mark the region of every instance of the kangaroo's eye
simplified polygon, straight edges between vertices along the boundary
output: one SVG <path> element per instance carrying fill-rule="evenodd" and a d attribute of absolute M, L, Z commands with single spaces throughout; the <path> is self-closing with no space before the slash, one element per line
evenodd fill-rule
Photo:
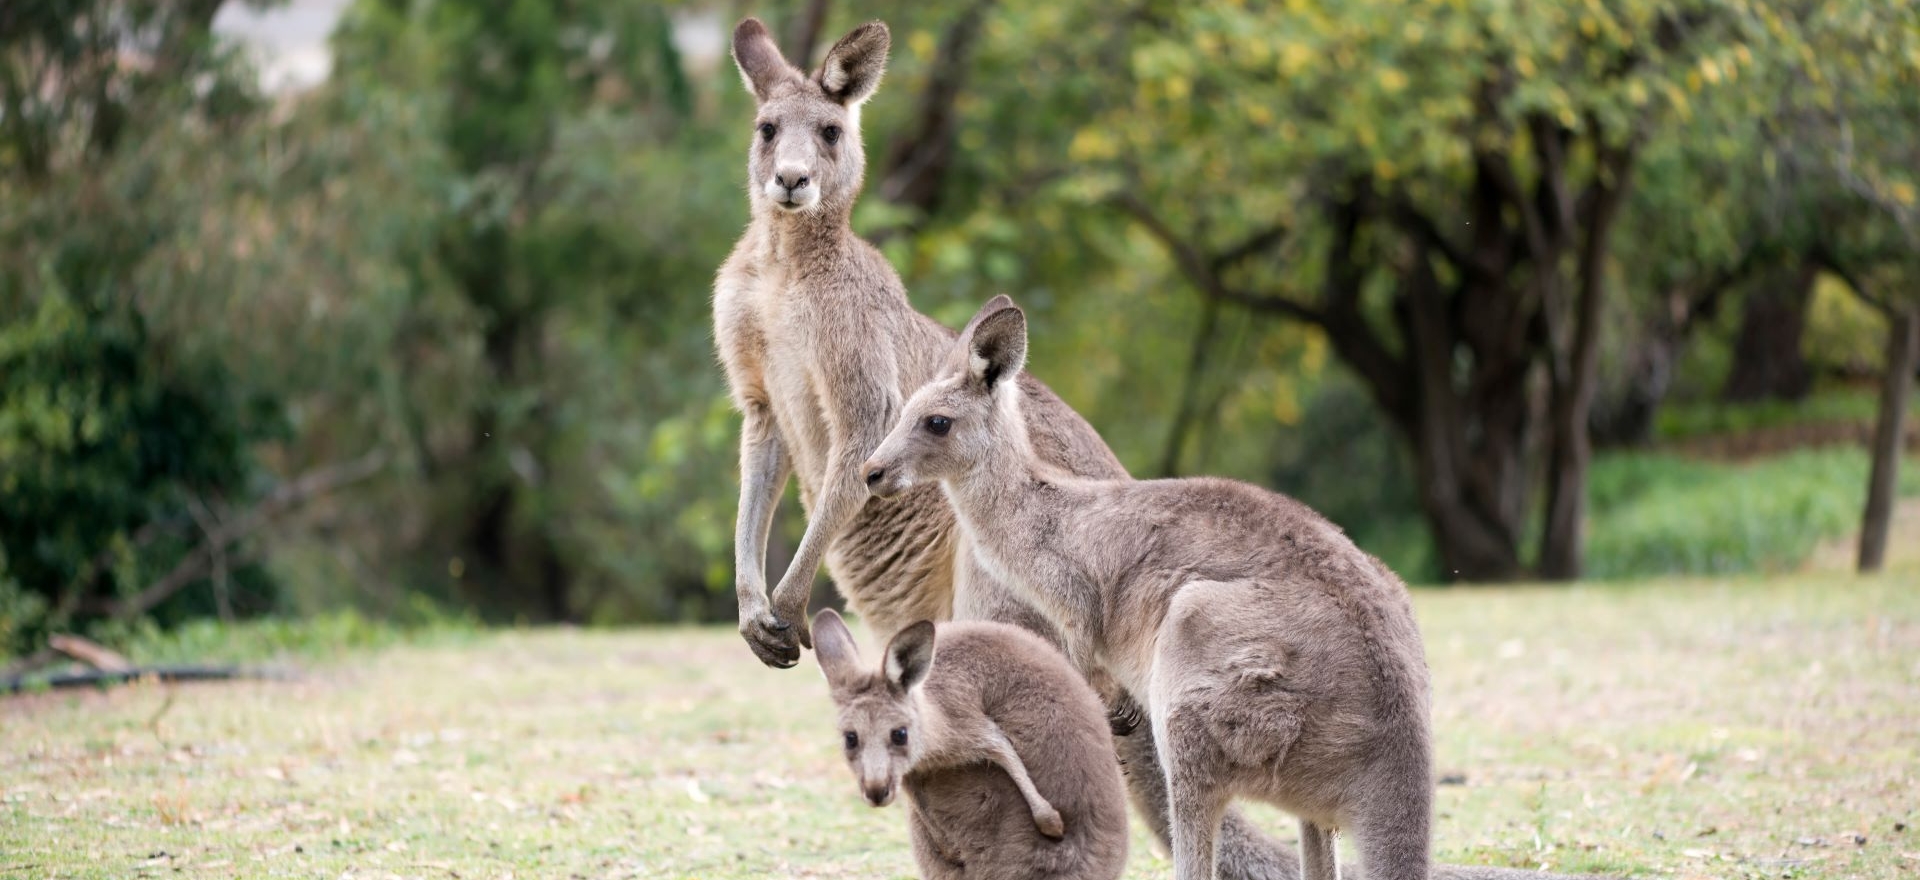
<path fill-rule="evenodd" d="M 935 415 L 927 418 L 924 423 L 926 430 L 937 436 L 944 436 L 948 434 L 952 426 L 951 420 L 944 416 Z"/>
<path fill-rule="evenodd" d="M 841 135 L 841 129 L 837 126 L 829 125 L 822 129 L 821 135 L 829 145 L 837 143 Z"/>
<path fill-rule="evenodd" d="M 906 728 L 902 727 L 893 729 L 890 736 L 893 746 L 906 746 L 908 739 L 908 732 Z"/>
<path fill-rule="evenodd" d="M 769 142 L 773 139 L 777 129 L 772 123 L 763 123 L 758 126 L 758 130 L 763 140 Z"/>
<path fill-rule="evenodd" d="M 857 749 L 859 745 L 859 737 L 854 731 L 844 731 L 844 738 L 845 748 L 850 751 Z"/>

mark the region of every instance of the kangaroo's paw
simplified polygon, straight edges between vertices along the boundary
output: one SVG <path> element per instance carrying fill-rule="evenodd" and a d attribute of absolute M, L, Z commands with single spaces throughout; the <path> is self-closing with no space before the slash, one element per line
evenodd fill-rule
<path fill-rule="evenodd" d="M 762 613 L 742 622 L 739 628 L 742 636 L 752 651 L 765 665 L 775 668 L 791 668 L 798 664 L 801 652 L 799 636 L 793 625 L 768 613 Z"/>

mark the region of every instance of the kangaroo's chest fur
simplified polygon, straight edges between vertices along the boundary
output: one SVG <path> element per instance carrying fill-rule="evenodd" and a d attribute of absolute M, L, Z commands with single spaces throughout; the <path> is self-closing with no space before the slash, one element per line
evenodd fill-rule
<path fill-rule="evenodd" d="M 835 412 L 832 389 L 880 375 L 893 376 L 895 405 L 930 377 L 952 334 L 910 309 L 899 278 L 878 252 L 851 234 L 803 248 L 782 248 L 764 223 L 756 221 L 722 268 L 716 283 L 714 309 L 716 341 L 736 404 L 769 412 L 799 482 L 802 506 L 809 509 L 826 480 L 842 477 L 832 456 L 835 425 L 890 424 L 896 407 L 876 407 L 869 411 Z M 919 619 L 944 619 L 951 615 L 953 570 L 952 515 L 935 490 L 867 503 L 851 526 L 835 539 L 826 561 L 829 571 L 854 608 L 885 632 Z"/>

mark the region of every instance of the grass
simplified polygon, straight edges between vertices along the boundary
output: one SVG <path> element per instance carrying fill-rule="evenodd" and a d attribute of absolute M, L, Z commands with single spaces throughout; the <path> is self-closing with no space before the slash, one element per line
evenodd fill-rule
<path fill-rule="evenodd" d="M 810 667 L 782 672 L 760 668 L 727 629 L 513 631 L 397 641 L 319 657 L 301 680 L 27 695 L 0 703 L 0 876 L 41 877 L 903 877 L 912 875 L 901 811 L 866 808 L 840 760 L 823 682 Z M 1839 577 L 1665 581 L 1632 585 L 1423 591 L 1417 598 L 1433 673 L 1439 773 L 1464 781 L 1438 789 L 1437 854 L 1446 861 L 1677 877 L 1899 877 L 1920 874 L 1920 735 L 1920 575 L 1910 572 L 1871 579 Z M 1137 832 L 1128 877 L 1167 878 L 1171 868 Z M 1259 808 L 1256 819 L 1290 838 L 1292 823 Z"/>

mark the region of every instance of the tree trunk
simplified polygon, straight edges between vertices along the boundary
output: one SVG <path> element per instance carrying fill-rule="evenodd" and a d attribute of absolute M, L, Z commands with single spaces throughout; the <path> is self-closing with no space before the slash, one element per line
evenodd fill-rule
<path fill-rule="evenodd" d="M 1587 500 L 1587 477 L 1591 458 L 1590 413 L 1597 372 L 1602 301 L 1612 225 L 1629 183 L 1628 154 L 1612 153 L 1619 161 L 1607 184 L 1595 190 L 1596 196 L 1582 232 L 1578 256 L 1572 339 L 1563 364 L 1557 364 L 1549 408 L 1546 512 L 1538 565 L 1539 576 L 1550 581 L 1579 579 L 1584 565 L 1584 522 Z"/>
<path fill-rule="evenodd" d="M 1811 373 L 1800 348 L 1818 267 L 1809 260 L 1793 260 L 1760 277 L 1746 299 L 1735 344 L 1733 365 L 1720 397 L 1727 402 L 1751 402 L 1763 400 L 1798 400 L 1804 398 L 1811 386 Z"/>
<path fill-rule="evenodd" d="M 893 204 L 916 209 L 924 215 L 933 213 L 939 206 L 947 174 L 955 155 L 954 149 L 959 123 L 958 100 L 966 84 L 974 51 L 993 0 L 975 0 L 957 16 L 941 38 L 926 87 L 918 99 L 918 112 L 909 134 L 895 143 L 879 178 L 878 192 L 882 199 Z"/>
<path fill-rule="evenodd" d="M 808 0 L 789 22 L 784 55 L 794 65 L 806 70 L 811 70 L 813 62 L 812 57 L 827 15 L 829 0 Z"/>
<path fill-rule="evenodd" d="M 1872 464 L 1858 556 L 1858 570 L 1864 573 L 1878 571 L 1883 567 L 1897 486 L 1898 470 L 1903 449 L 1905 415 L 1917 362 L 1920 358 L 1920 306 L 1911 306 L 1890 315 L 1886 370 L 1872 450 Z"/>
<path fill-rule="evenodd" d="M 1159 468 L 1159 475 L 1164 478 L 1177 476 L 1187 442 L 1201 409 L 1199 389 L 1207 366 L 1208 355 L 1213 351 L 1220 306 L 1219 299 L 1203 299 L 1201 320 L 1192 343 L 1189 362 L 1174 420 L 1164 447 Z"/>

